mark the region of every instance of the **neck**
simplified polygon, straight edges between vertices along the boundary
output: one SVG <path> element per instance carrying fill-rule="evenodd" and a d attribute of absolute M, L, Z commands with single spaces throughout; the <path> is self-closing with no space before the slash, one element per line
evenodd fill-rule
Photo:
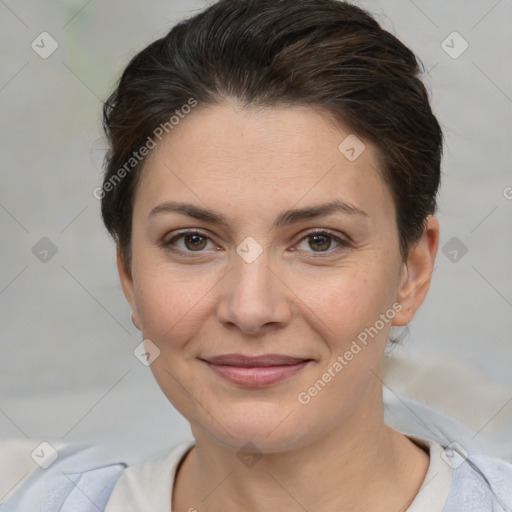
<path fill-rule="evenodd" d="M 307 510 L 321 510 L 325 512 L 363 510 L 368 511 L 405 510 L 419 490 L 428 467 L 428 455 L 402 435 L 384 424 L 382 410 L 382 399 L 380 394 L 380 408 L 370 408 L 381 413 L 370 417 L 365 413 L 369 408 L 362 408 L 345 421 L 317 439 L 300 447 L 276 453 L 251 453 L 245 464 L 240 460 L 237 449 L 222 444 L 200 429 L 192 427 L 196 444 L 180 468 L 173 493 L 173 510 L 197 510 L 201 512 L 213 512 L 229 510 L 241 510 L 255 512 L 274 510 L 286 511 Z"/>

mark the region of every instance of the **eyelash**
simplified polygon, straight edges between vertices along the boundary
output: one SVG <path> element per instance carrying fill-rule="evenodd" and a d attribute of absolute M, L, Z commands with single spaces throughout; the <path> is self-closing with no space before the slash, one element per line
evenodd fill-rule
<path fill-rule="evenodd" d="M 321 257 L 330 256 L 334 253 L 347 249 L 351 246 L 350 242 L 337 236 L 331 231 L 323 229 L 309 232 L 304 235 L 299 241 L 298 244 L 312 236 L 318 235 L 322 235 L 326 236 L 339 244 L 337 248 L 331 250 L 321 251 L 311 251 L 314 256 L 312 257 Z M 207 240 L 212 241 L 209 236 L 202 232 L 197 230 L 188 230 L 177 234 L 168 240 L 164 240 L 162 244 L 164 248 L 173 252 L 182 254 L 188 257 L 199 257 L 206 251 L 183 251 L 172 246 L 176 241 L 186 236 L 197 235 L 207 239 Z"/>

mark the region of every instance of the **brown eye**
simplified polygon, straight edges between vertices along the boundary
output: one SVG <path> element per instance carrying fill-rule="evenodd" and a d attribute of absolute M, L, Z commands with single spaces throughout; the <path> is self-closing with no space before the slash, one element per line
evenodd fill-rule
<path fill-rule="evenodd" d="M 163 243 L 164 247 L 177 252 L 189 253 L 196 252 L 203 252 L 210 240 L 208 236 L 200 232 L 192 231 L 185 232 L 182 232 Z M 178 242 L 182 242 L 180 247 Z"/>
<path fill-rule="evenodd" d="M 195 234 L 187 235 L 183 237 L 186 248 L 194 251 L 203 249 L 206 245 L 206 238 L 201 235 Z"/>
<path fill-rule="evenodd" d="M 307 234 L 304 236 L 299 244 L 300 249 L 300 244 L 304 244 L 306 247 L 301 249 L 307 252 L 320 253 L 326 253 L 331 254 L 339 250 L 342 250 L 350 245 L 349 242 L 327 231 L 318 231 Z M 338 244 L 332 249 L 333 243 Z"/>
<path fill-rule="evenodd" d="M 310 241 L 310 247 L 313 248 L 316 246 L 322 252 L 329 249 L 331 245 L 332 241 L 332 237 L 327 236 L 319 234 L 315 234 L 308 237 Z"/>

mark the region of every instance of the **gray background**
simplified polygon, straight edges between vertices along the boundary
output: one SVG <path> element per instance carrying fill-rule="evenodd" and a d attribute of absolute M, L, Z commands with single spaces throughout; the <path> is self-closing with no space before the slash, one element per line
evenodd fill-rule
<path fill-rule="evenodd" d="M 0 37 L 2 48 L 0 79 L 1 136 L 0 141 L 1 180 L 0 201 L 1 251 L 0 280 L 1 347 L 0 366 L 0 431 L 2 437 L 75 440 L 104 439 L 125 443 L 127 456 L 142 457 L 190 436 L 188 423 L 176 413 L 156 385 L 150 372 L 132 354 L 142 338 L 130 322 L 130 313 L 117 280 L 113 246 L 99 220 L 99 202 L 92 194 L 101 181 L 101 165 L 105 147 L 100 126 L 101 106 L 130 57 L 157 37 L 163 36 L 176 21 L 206 4 L 198 1 L 70 1 L 0 0 Z M 512 421 L 512 256 L 512 198 L 511 151 L 512 98 L 511 43 L 512 1 L 358 1 L 419 55 L 426 68 L 425 80 L 432 93 L 432 104 L 444 130 L 446 142 L 440 203 L 441 243 L 429 297 L 410 325 L 410 334 L 386 366 L 386 384 L 392 389 L 420 399 L 466 422 L 476 433 L 507 445 Z M 58 49 L 44 60 L 30 46 L 46 30 L 58 43 Z M 42 262 L 37 255 L 46 236 L 58 250 Z M 470 45 L 457 59 L 463 43 L 454 30 Z"/>

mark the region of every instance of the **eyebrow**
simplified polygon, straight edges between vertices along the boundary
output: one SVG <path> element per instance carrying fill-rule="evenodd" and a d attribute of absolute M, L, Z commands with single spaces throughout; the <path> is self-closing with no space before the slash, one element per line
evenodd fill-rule
<path fill-rule="evenodd" d="M 337 200 L 331 202 L 297 209 L 290 209 L 280 213 L 273 223 L 273 227 L 277 228 L 299 222 L 329 215 L 337 212 L 349 215 L 358 215 L 368 217 L 367 212 L 349 203 Z M 213 210 L 188 203 L 180 202 L 165 202 L 153 208 L 147 217 L 171 213 L 176 213 L 183 214 L 201 221 L 222 225 L 229 228 L 228 220 L 224 215 Z"/>

